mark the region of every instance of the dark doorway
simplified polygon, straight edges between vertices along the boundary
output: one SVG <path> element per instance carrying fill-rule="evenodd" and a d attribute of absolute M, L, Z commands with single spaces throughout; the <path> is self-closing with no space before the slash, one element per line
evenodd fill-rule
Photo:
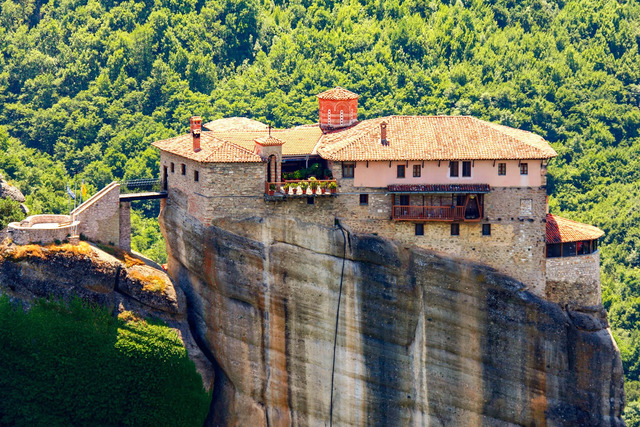
<path fill-rule="evenodd" d="M 167 191 L 168 187 L 168 170 L 167 166 L 164 166 L 163 169 L 163 174 L 162 187 L 163 191 Z"/>
<path fill-rule="evenodd" d="M 466 204 L 465 211 L 465 219 L 475 219 L 479 218 L 480 214 L 478 202 L 478 196 L 469 196 Z"/>

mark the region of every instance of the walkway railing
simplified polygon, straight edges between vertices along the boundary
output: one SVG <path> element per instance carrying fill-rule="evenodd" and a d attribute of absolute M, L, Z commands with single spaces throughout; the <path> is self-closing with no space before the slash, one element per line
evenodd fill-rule
<path fill-rule="evenodd" d="M 128 194 L 146 192 L 158 192 L 162 191 L 161 186 L 161 180 L 156 178 L 152 178 L 150 179 L 145 179 L 127 180 L 118 182 L 120 185 L 120 194 Z"/>

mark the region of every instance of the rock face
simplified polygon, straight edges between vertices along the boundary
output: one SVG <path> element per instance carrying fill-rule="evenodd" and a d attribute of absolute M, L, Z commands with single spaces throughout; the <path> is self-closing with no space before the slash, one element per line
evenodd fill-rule
<path fill-rule="evenodd" d="M 179 288 L 175 288 L 169 276 L 162 271 L 134 259 L 136 265 L 129 265 L 103 251 L 84 242 L 70 250 L 60 250 L 61 247 L 42 247 L 37 245 L 19 246 L 11 244 L 8 240 L 0 244 L 0 293 L 28 302 L 36 298 L 67 300 L 71 297 L 79 297 L 86 301 L 112 309 L 116 314 L 126 311 L 132 312 L 136 317 L 160 319 L 177 331 L 203 379 L 203 385 L 209 390 L 213 384 L 213 369 L 208 359 L 200 350 L 190 331 L 186 316 L 186 301 L 183 293 Z"/>
<path fill-rule="evenodd" d="M 5 178 L 0 174 L 0 198 L 8 198 L 13 200 L 19 202 L 24 213 L 28 215 L 29 209 L 24 205 L 25 197 L 22 193 L 17 187 L 13 186 L 3 179 Z"/>
<path fill-rule="evenodd" d="M 187 293 L 190 320 L 218 363 L 209 425 L 327 425 L 330 419 L 337 425 L 624 425 L 621 416 L 624 401 L 623 373 L 619 354 L 602 312 L 573 312 L 531 294 L 519 283 L 488 268 L 409 247 L 370 235 L 356 235 L 280 217 L 216 221 L 215 226 L 207 227 L 170 204 L 162 210 L 160 220 L 169 250 L 169 271 Z M 338 303 L 341 286 L 342 292 L 337 333 L 333 396 L 331 400 L 332 366 Z"/>

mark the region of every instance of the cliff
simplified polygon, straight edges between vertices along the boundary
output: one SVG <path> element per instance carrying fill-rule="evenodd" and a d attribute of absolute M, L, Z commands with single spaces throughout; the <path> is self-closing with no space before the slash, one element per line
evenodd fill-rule
<path fill-rule="evenodd" d="M 620 415 L 624 404 L 623 375 L 619 352 L 610 334 L 604 312 L 566 309 L 524 291 L 522 284 L 487 267 L 439 255 L 369 235 L 358 235 L 301 221 L 279 217 L 218 220 L 208 228 L 171 203 L 162 210 L 160 220 L 169 253 L 169 272 L 187 294 L 190 320 L 198 336 L 209 347 L 218 366 L 209 425 L 327 425 L 331 416 L 334 425 L 624 425 Z M 331 405 L 332 360 L 340 286 L 342 293 L 337 332 L 334 395 Z"/>
<path fill-rule="evenodd" d="M 73 297 L 79 297 L 88 302 L 109 308 L 117 315 L 128 317 L 160 319 L 178 333 L 203 380 L 203 385 L 209 390 L 213 382 L 213 371 L 210 363 L 200 350 L 191 334 L 186 315 L 186 302 L 183 292 L 174 286 L 169 276 L 163 271 L 140 258 L 116 248 L 104 246 L 100 248 L 83 242 L 76 246 L 68 244 L 43 246 L 37 245 L 15 245 L 8 239 L 0 244 L 0 293 L 27 303 L 37 298 L 68 300 Z"/>

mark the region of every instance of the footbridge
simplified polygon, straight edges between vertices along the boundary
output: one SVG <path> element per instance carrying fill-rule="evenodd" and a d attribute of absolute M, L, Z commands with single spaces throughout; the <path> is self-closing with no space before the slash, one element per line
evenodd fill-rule
<path fill-rule="evenodd" d="M 119 202 L 128 202 L 145 200 L 162 199 L 167 198 L 167 191 L 162 189 L 160 179 L 137 179 L 118 182 L 120 191 Z"/>

